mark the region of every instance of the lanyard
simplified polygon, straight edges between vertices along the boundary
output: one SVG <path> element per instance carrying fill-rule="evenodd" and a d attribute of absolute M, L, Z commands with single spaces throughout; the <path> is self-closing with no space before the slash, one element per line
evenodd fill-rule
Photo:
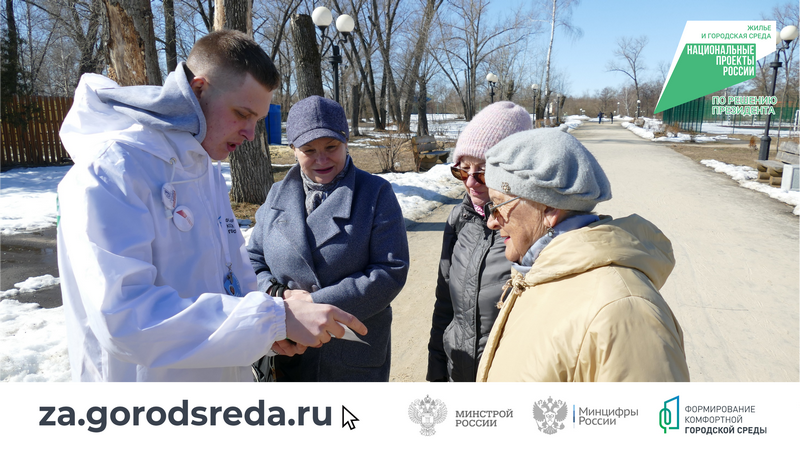
<path fill-rule="evenodd" d="M 229 245 L 227 223 L 223 224 L 222 212 L 225 208 L 221 206 L 221 195 L 216 187 L 213 183 L 211 186 L 215 196 L 216 211 L 218 214 L 218 230 L 223 250 L 227 272 L 223 280 L 223 285 L 227 294 L 239 297 L 243 296 L 238 280 L 233 273 Z M 219 177 L 221 177 L 221 162 L 218 161 L 217 168 Z M 210 182 L 214 181 L 210 177 Z"/>

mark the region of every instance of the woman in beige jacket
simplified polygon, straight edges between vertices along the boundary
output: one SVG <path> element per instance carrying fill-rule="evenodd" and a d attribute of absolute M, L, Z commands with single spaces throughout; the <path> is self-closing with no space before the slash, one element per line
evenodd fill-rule
<path fill-rule="evenodd" d="M 486 177 L 491 203 L 487 205 L 489 228 L 499 229 L 506 245 L 506 257 L 513 262 L 512 275 L 500 304 L 501 310 L 492 330 L 478 369 L 477 381 L 689 381 L 681 326 L 659 292 L 675 264 L 671 243 L 656 226 L 637 215 L 616 219 L 590 213 L 596 204 L 611 198 L 610 184 L 599 164 L 578 140 L 566 133 L 553 129 L 539 129 L 511 135 L 487 152 Z"/>

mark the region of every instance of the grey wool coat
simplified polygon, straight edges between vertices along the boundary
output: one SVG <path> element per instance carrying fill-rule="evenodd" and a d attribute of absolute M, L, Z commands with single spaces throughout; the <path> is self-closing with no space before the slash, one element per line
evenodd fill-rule
<path fill-rule="evenodd" d="M 335 338 L 320 348 L 308 348 L 304 354 L 292 357 L 276 356 L 276 367 L 280 381 L 388 381 L 390 365 L 391 302 L 404 286 L 409 266 L 408 244 L 402 212 L 389 182 L 359 169 L 351 163 L 340 185 L 306 218 L 305 197 L 299 164 L 291 168 L 284 179 L 272 187 L 265 202 L 256 213 L 256 224 L 248 246 L 248 253 L 258 279 L 259 290 L 267 291 L 273 278 L 290 289 L 302 289 L 310 292 L 314 303 L 334 305 L 354 315 L 368 327 L 368 333 L 361 338 L 370 345 Z"/>

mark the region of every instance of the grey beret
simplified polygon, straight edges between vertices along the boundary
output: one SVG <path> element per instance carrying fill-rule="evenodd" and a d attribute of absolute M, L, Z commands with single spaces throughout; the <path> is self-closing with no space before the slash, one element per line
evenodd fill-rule
<path fill-rule="evenodd" d="M 534 201 L 558 209 L 580 211 L 590 211 L 600 202 L 608 200 L 612 197 L 610 184 L 602 168 L 590 152 L 573 136 L 554 128 L 548 129 L 543 128 L 516 133 L 504 139 L 487 151 L 485 175 L 487 186 L 495 190 Z"/>
<path fill-rule="evenodd" d="M 310 96 L 294 104 L 288 113 L 286 131 L 289 144 L 300 147 L 316 139 L 325 137 L 337 139 L 345 144 L 349 138 L 349 130 L 345 112 L 341 105 L 335 101 L 318 96 Z"/>

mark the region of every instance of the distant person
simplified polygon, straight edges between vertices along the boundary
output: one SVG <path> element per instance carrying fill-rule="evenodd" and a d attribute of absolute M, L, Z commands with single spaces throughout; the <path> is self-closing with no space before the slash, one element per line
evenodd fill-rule
<path fill-rule="evenodd" d="M 613 124 L 614 118 L 614 114 L 613 112 L 610 116 L 610 123 Z"/>
<path fill-rule="evenodd" d="M 588 150 L 572 135 L 553 129 L 540 129 L 514 134 L 496 145 L 486 153 L 486 177 L 491 203 L 486 206 L 489 227 L 499 231 L 506 244 L 505 256 L 513 263 L 511 279 L 506 284 L 502 307 L 490 335 L 479 366 L 477 381 L 689 381 L 681 327 L 659 290 L 665 283 L 675 264 L 671 243 L 656 226 L 637 215 L 617 219 L 592 213 L 596 205 L 611 198 L 611 186 L 603 170 Z"/>
<path fill-rule="evenodd" d="M 279 75 L 269 57 L 252 39 L 237 31 L 218 31 L 197 40 L 187 60 L 168 76 L 163 87 L 147 86 L 121 87 L 102 75 L 84 74 L 76 90 L 74 103 L 61 128 L 61 139 L 75 163 L 59 185 L 58 257 L 72 375 L 74 381 L 254 381 L 251 364 L 271 350 L 281 354 L 302 353 L 307 346 L 318 346 L 345 333 L 342 323 L 362 334 L 367 330 L 357 319 L 333 306 L 312 304 L 299 299 L 283 300 L 257 291 L 256 277 L 246 253 L 245 243 L 231 208 L 225 181 L 211 160 L 223 160 L 245 140 L 253 140 L 255 124 L 266 116 L 274 89 L 279 85 Z"/>
<path fill-rule="evenodd" d="M 479 112 L 464 129 L 456 144 L 451 170 L 454 176 L 465 184 L 466 192 L 463 201 L 453 208 L 445 225 L 429 344 L 427 381 L 475 381 L 478 364 L 493 324 L 499 311 L 496 306 L 502 292 L 502 286 L 510 277 L 511 264 L 504 256 L 505 245 L 498 232 L 488 228 L 484 206 L 489 202 L 488 189 L 485 183 L 485 152 L 508 135 L 531 129 L 530 117 L 524 108 L 509 101 L 493 103 Z"/>
<path fill-rule="evenodd" d="M 299 163 L 289 170 L 284 179 L 273 186 L 266 201 L 256 213 L 256 225 L 247 248 L 261 291 L 275 296 L 337 306 L 352 313 L 368 327 L 371 332 L 363 339 L 370 345 L 346 340 L 336 340 L 320 348 L 309 348 L 303 355 L 275 357 L 273 364 L 275 381 L 388 381 L 391 362 L 391 346 L 392 302 L 405 284 L 409 267 L 409 253 L 403 214 L 389 181 L 357 168 L 348 152 L 349 129 L 344 110 L 338 102 L 312 95 L 294 104 L 288 114 L 286 126 L 287 139 Z"/>
<path fill-rule="evenodd" d="M 603 115 L 604 115 L 602 111 L 601 110 L 598 114 L 598 123 L 601 124 L 602 124 L 602 119 Z"/>

